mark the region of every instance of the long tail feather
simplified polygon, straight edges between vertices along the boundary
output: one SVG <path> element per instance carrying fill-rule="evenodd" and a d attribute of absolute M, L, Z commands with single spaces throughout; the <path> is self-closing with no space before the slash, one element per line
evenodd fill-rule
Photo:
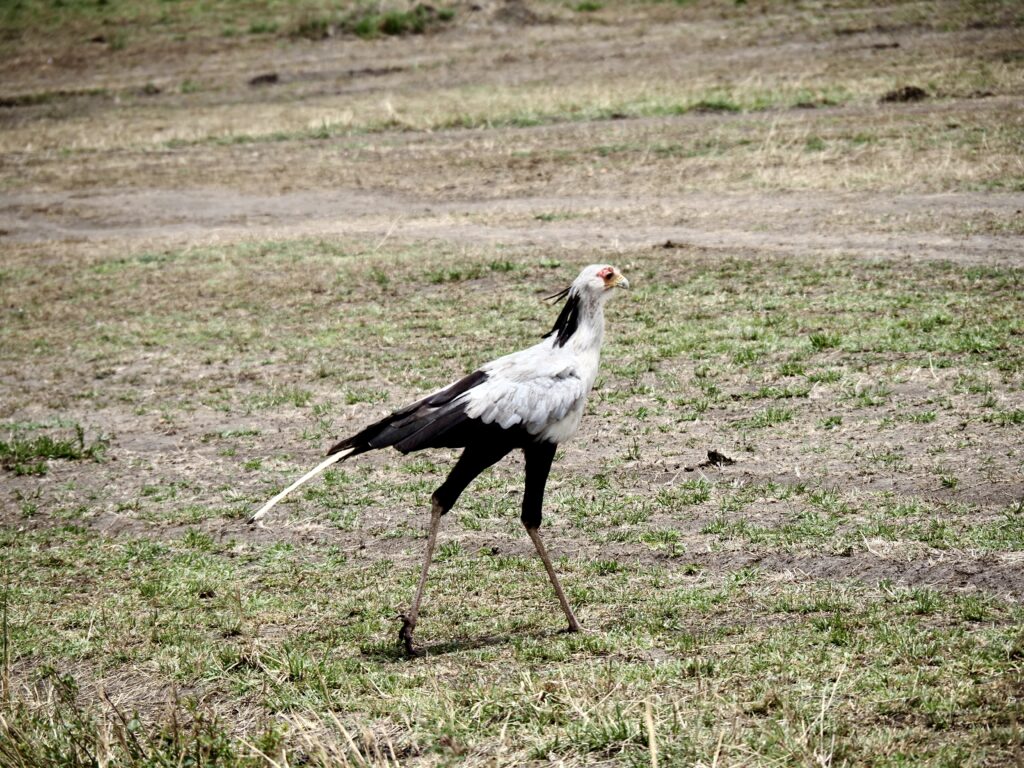
<path fill-rule="evenodd" d="M 357 449 L 350 448 L 333 454 L 267 502 L 246 521 L 250 524 L 256 523 L 280 501 L 296 489 L 325 470 L 332 465 L 344 459 Z"/>

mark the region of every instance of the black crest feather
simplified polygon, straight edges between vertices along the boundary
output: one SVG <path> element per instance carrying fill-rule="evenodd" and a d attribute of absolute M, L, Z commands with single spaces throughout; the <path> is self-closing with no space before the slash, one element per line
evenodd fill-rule
<path fill-rule="evenodd" d="M 545 301 L 551 301 L 553 304 L 563 299 L 568 295 L 571 290 L 572 286 L 570 285 L 564 289 L 544 298 Z"/>
<path fill-rule="evenodd" d="M 566 297 L 566 301 L 553 327 L 543 338 L 556 335 L 555 346 L 562 347 L 577 330 L 579 321 L 579 296 L 571 291 L 571 286 L 546 298 L 556 301 Z"/>

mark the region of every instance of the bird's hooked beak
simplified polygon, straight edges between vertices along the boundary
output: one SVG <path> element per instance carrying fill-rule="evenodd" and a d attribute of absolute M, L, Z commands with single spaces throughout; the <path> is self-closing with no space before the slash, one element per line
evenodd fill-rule
<path fill-rule="evenodd" d="M 608 283 L 607 287 L 610 289 L 613 288 L 618 288 L 629 289 L 630 285 L 628 279 L 620 272 L 616 271 Z"/>

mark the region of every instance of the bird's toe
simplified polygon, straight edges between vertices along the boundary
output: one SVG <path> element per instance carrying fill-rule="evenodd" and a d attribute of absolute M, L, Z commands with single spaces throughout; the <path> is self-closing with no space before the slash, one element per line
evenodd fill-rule
<path fill-rule="evenodd" d="M 399 632 L 399 644 L 403 646 L 407 655 L 411 657 L 423 656 L 423 652 L 414 645 L 413 632 L 415 625 L 405 614 L 399 617 L 402 621 L 402 626 Z"/>

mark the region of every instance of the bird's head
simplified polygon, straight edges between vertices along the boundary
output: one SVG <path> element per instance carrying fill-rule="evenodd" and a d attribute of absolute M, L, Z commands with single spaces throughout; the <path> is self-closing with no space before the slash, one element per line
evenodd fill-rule
<path fill-rule="evenodd" d="M 603 324 L 601 309 L 616 288 L 629 288 L 629 282 L 616 267 L 604 264 L 593 264 L 584 268 L 570 286 L 548 298 L 555 300 L 567 299 L 552 329 L 545 337 L 555 337 L 555 347 L 563 346 L 573 337 L 581 323 L 598 328 L 597 333 L 589 335 L 600 346 Z"/>
<path fill-rule="evenodd" d="M 582 269 L 580 273 L 569 287 L 551 297 L 553 299 L 559 299 L 572 295 L 584 298 L 605 300 L 613 294 L 615 288 L 629 288 L 629 282 L 619 269 L 614 266 L 606 264 L 592 264 Z"/>
<path fill-rule="evenodd" d="M 629 282 L 617 267 L 610 265 L 594 264 L 583 269 L 573 284 L 580 292 L 587 291 L 595 295 L 610 295 L 615 288 L 629 288 Z"/>

